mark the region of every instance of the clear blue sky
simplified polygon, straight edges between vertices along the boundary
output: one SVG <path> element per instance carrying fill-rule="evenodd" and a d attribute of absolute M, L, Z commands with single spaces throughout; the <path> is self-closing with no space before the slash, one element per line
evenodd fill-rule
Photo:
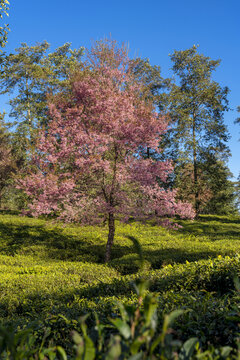
<path fill-rule="evenodd" d="M 31 0 L 17 1 L 11 0 L 9 22 L 11 30 L 6 51 L 14 50 L 22 41 L 30 45 L 47 40 L 52 46 L 52 50 L 66 42 L 71 42 L 74 48 L 82 46 L 89 47 L 92 40 L 98 40 L 110 36 L 120 42 L 128 42 L 132 55 L 150 58 L 151 64 L 161 65 L 162 75 L 166 77 L 171 75 L 170 69 L 171 65 L 168 55 L 175 50 L 184 50 L 195 44 L 199 44 L 199 52 L 214 59 L 222 59 L 222 62 L 214 76 L 214 80 L 218 81 L 223 86 L 228 86 L 231 91 L 229 96 L 231 111 L 225 114 L 225 120 L 232 137 L 229 143 L 232 154 L 229 164 L 230 169 L 236 177 L 240 171 L 240 141 L 240 125 L 234 125 L 234 120 L 237 116 L 236 109 L 240 102 L 240 0 L 204 0 L 200 1 L 192 0 L 144 0 L 87 0 L 71 0 L 67 1 L 59 0 Z"/>

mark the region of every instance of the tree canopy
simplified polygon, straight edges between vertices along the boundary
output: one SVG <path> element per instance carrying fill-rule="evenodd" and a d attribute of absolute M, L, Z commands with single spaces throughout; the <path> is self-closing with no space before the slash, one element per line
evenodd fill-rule
<path fill-rule="evenodd" d="M 173 63 L 173 72 L 178 78 L 179 84 L 173 82 L 169 94 L 169 109 L 171 121 L 171 127 L 165 138 L 164 146 L 170 158 L 174 159 L 177 164 L 176 170 L 181 172 L 181 168 L 192 164 L 192 176 L 188 178 L 194 200 L 194 206 L 197 213 L 200 211 L 201 204 L 200 171 L 210 154 L 212 159 L 226 160 L 229 153 L 227 142 L 229 135 L 223 120 L 224 112 L 228 110 L 228 101 L 227 97 L 229 90 L 227 87 L 222 88 L 218 83 L 212 80 L 212 74 L 220 63 L 220 60 L 213 60 L 197 52 L 197 46 L 191 48 L 183 51 L 176 51 L 170 56 Z M 177 171 L 175 176 L 179 177 Z"/>
<path fill-rule="evenodd" d="M 71 97 L 65 97 L 60 94 L 55 97 L 55 102 L 50 105 L 50 119 L 47 129 L 41 132 L 38 140 L 34 163 L 37 167 L 34 172 L 21 183 L 32 200 L 31 209 L 34 215 L 55 213 L 62 219 L 79 221 L 83 223 L 98 223 L 106 217 L 108 221 L 109 231 L 106 253 L 106 261 L 110 260 L 110 253 L 113 242 L 115 229 L 115 218 L 126 220 L 132 216 L 137 219 L 159 218 L 163 224 L 171 225 L 168 218 L 178 214 L 183 217 L 193 218 L 194 212 L 189 204 L 175 201 L 175 192 L 159 187 L 158 179 L 165 182 L 172 167 L 168 161 L 162 162 L 143 158 L 139 149 L 149 147 L 158 152 L 159 137 L 166 131 L 167 125 L 166 119 L 156 112 L 153 102 L 147 102 L 139 96 L 143 90 L 139 84 L 134 83 L 128 68 L 129 62 L 125 47 L 117 48 L 115 42 L 109 41 L 96 42 L 96 44 L 89 53 L 86 68 L 74 76 L 72 82 Z"/>

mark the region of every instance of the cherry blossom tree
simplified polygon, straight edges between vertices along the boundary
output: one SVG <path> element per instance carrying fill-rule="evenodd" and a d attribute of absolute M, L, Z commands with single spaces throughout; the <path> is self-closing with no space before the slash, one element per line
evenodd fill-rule
<path fill-rule="evenodd" d="M 130 216 L 136 219 L 148 219 L 156 217 L 167 226 L 171 224 L 170 218 L 177 214 L 184 218 L 194 218 L 194 213 L 190 204 L 175 201 L 175 192 L 160 187 L 159 183 L 166 182 L 168 176 L 173 170 L 169 161 L 163 162 L 143 158 L 140 150 L 150 148 L 159 153 L 159 138 L 167 129 L 167 120 L 156 112 L 153 104 L 143 100 L 141 96 L 141 84 L 134 82 L 128 67 L 128 59 L 125 47 L 118 48 L 114 41 L 99 41 L 90 51 L 84 69 L 73 77 L 71 93 L 57 96 L 54 103 L 49 105 L 50 120 L 47 128 L 40 132 L 34 159 L 35 171 L 25 178 L 21 183 L 31 200 L 30 209 L 34 216 L 53 213 L 61 219 L 88 224 L 100 223 L 105 218 L 108 222 L 108 239 L 106 249 L 106 261 L 110 260 L 111 249 L 114 239 L 116 219 L 127 221 Z"/>

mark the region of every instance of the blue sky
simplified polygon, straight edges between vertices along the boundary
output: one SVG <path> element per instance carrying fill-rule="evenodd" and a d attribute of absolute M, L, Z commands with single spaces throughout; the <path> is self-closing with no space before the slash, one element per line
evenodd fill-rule
<path fill-rule="evenodd" d="M 222 59 L 221 64 L 214 75 L 214 80 L 218 81 L 222 86 L 228 86 L 231 91 L 229 96 L 230 106 L 233 110 L 226 113 L 225 118 L 231 137 L 229 144 L 232 154 L 229 163 L 230 170 L 236 177 L 240 171 L 240 141 L 240 125 L 234 125 L 234 121 L 237 116 L 236 108 L 240 103 L 240 31 L 239 24 L 240 4 L 239 0 L 203 0 L 198 2 L 193 0 L 172 1 L 160 0 L 110 0 L 71 0 L 67 1 L 59 0 L 32 0 L 16 1 L 10 0 L 10 15 L 8 20 L 11 30 L 6 51 L 12 51 L 19 46 L 22 41 L 30 45 L 47 40 L 52 46 L 52 50 L 66 42 L 71 42 L 74 49 L 81 46 L 90 47 L 91 41 L 110 36 L 121 43 L 125 42 L 129 44 L 132 56 L 148 57 L 152 65 L 160 65 L 162 69 L 162 75 L 166 77 L 171 75 L 171 63 L 168 55 L 175 50 L 185 50 L 194 44 L 199 45 L 199 52 L 214 59 Z M 1 98 L 1 106 L 7 110 L 7 106 L 3 103 L 5 99 Z"/>

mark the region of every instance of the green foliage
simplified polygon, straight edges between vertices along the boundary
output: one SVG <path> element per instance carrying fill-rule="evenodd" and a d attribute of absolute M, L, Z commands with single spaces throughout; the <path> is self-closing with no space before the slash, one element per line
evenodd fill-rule
<path fill-rule="evenodd" d="M 161 111 L 165 111 L 168 104 L 167 99 L 167 95 L 166 91 L 170 85 L 171 81 L 170 79 L 164 79 L 161 75 L 161 70 L 160 66 L 150 64 L 149 59 L 136 58 L 130 61 L 129 70 L 134 75 L 134 79 L 142 88 L 142 94 L 143 98 L 147 101 L 151 100 L 154 104 L 158 106 Z"/>
<path fill-rule="evenodd" d="M 208 57 L 197 53 L 197 46 L 191 48 L 183 51 L 176 51 L 170 56 L 173 63 L 173 71 L 176 76 L 179 83 L 172 84 L 168 98 L 171 121 L 171 128 L 164 138 L 162 145 L 170 158 L 175 160 L 176 167 L 175 172 L 174 186 L 180 188 L 180 199 L 191 199 L 195 207 L 197 213 L 201 212 L 202 203 L 204 204 L 206 196 L 214 199 L 219 192 L 223 191 L 221 187 L 223 182 L 229 192 L 231 187 L 228 181 L 228 176 L 222 177 L 222 183 L 214 183 L 214 172 L 208 171 L 212 169 L 209 165 L 210 158 L 219 164 L 226 161 L 229 151 L 226 143 L 229 137 L 226 126 L 223 121 L 224 111 L 228 111 L 228 102 L 227 97 L 229 90 L 227 87 L 222 88 L 218 83 L 212 80 L 212 74 L 220 63 L 220 60 L 212 60 Z M 217 211 L 214 213 L 221 213 L 221 211 Z M 226 169 L 226 163 L 224 165 Z"/>
<path fill-rule="evenodd" d="M 0 26 L 0 47 L 4 47 L 6 45 L 7 41 L 7 39 L 9 28 L 7 24 L 2 25 L 4 26 Z M 1 0 L 0 3 L 0 19 L 3 20 L 4 16 L 8 16 L 9 6 L 9 1 L 7 0 Z"/>
<path fill-rule="evenodd" d="M 228 110 L 228 88 L 221 88 L 219 84 L 211 79 L 213 74 L 221 60 L 213 60 L 197 52 L 197 46 L 193 47 L 184 51 L 176 51 L 170 56 L 173 63 L 173 72 L 176 77 L 175 81 L 162 78 L 160 66 L 151 66 L 148 59 L 136 59 L 131 61 L 130 69 L 133 73 L 136 81 L 142 86 L 142 95 L 147 101 L 151 99 L 163 114 L 168 114 L 170 122 L 169 131 L 162 137 L 160 145 L 164 150 L 160 157 L 164 159 L 168 158 L 174 160 L 175 168 L 174 173 L 169 179 L 169 186 L 178 189 L 179 200 L 190 201 L 194 204 L 197 211 L 201 213 L 218 214 L 229 214 L 236 211 L 234 191 L 233 185 L 230 179 L 232 175 L 227 167 L 226 160 L 229 154 L 227 143 L 229 136 L 223 118 L 224 111 Z M 142 149 L 142 156 L 156 158 L 156 154 L 151 148 Z"/>
<path fill-rule="evenodd" d="M 1 94 L 8 94 L 10 99 L 9 102 L 11 109 L 9 116 L 16 120 L 8 124 L 15 128 L 8 136 L 10 138 L 8 144 L 11 148 L 11 155 L 14 161 L 14 171 L 8 171 L 10 167 L 4 169 L 4 173 L 0 168 L 1 176 L 0 181 L 4 188 L 3 199 L 4 207 L 10 209 L 23 209 L 26 202 L 26 196 L 23 192 L 16 188 L 16 184 L 14 180 L 9 178 L 9 174 L 14 172 L 19 175 L 28 170 L 31 150 L 35 147 L 36 134 L 42 126 L 48 124 L 48 102 L 50 102 L 52 96 L 61 90 L 67 92 L 71 73 L 81 66 L 81 59 L 83 52 L 83 48 L 72 50 L 70 42 L 65 44 L 51 53 L 47 53 L 51 45 L 45 41 L 30 47 L 24 43 L 12 53 L 8 54 L 4 53 L 0 54 L 1 65 L 0 86 Z M 1 121 L 0 138 L 2 146 L 5 146 L 5 154 L 8 150 L 2 136 L 3 125 Z M 5 155 L 5 164 L 10 157 Z"/>
<path fill-rule="evenodd" d="M 203 204 L 201 208 L 201 213 L 216 214 L 221 215 L 225 215 L 237 212 L 237 207 L 235 202 L 236 198 L 234 183 L 230 180 L 233 176 L 225 162 L 220 160 L 215 157 L 210 153 L 206 153 L 202 162 L 199 166 L 202 172 L 202 176 L 205 183 L 206 192 L 208 192 L 209 196 Z M 204 198 L 207 198 L 206 194 Z"/>
<path fill-rule="evenodd" d="M 236 118 L 235 122 L 236 124 L 240 124 L 240 117 Z M 237 112 L 240 113 L 240 106 L 237 107 Z"/>
<path fill-rule="evenodd" d="M 48 113 L 48 103 L 52 95 L 56 94 L 60 90 L 67 89 L 69 83 L 70 75 L 73 71 L 80 67 L 83 48 L 72 50 L 70 43 L 66 43 L 51 53 L 47 54 L 50 44 L 45 41 L 30 47 L 26 43 L 22 43 L 20 47 L 15 50 L 15 53 L 5 54 L 1 54 L 1 65 L 2 69 L 0 81 L 1 94 L 8 93 L 10 96 L 10 102 L 11 110 L 9 116 L 14 118 L 16 127 L 14 139 L 15 139 L 14 145 L 15 149 L 24 154 L 29 147 L 34 144 L 35 133 L 42 125 L 47 123 Z"/>
<path fill-rule="evenodd" d="M 69 355 L 72 351 L 70 332 L 74 331 L 81 333 L 81 325 L 77 319 L 80 315 L 89 314 L 85 321 L 90 330 L 88 334 L 95 343 L 96 333 L 93 329 L 97 312 L 101 326 L 109 325 L 106 329 L 108 338 L 110 342 L 109 333 L 117 334 L 109 324 L 109 317 L 115 319 L 122 314 L 117 304 L 119 302 L 128 308 L 138 306 L 138 297 L 133 291 L 132 283 L 142 278 L 147 279 L 153 298 L 157 303 L 158 323 L 156 333 L 160 333 L 163 326 L 163 316 L 179 309 L 186 310 L 175 322 L 173 335 L 184 344 L 189 338 L 197 337 L 203 350 L 207 349 L 210 343 L 213 348 L 224 344 L 236 348 L 235 339 L 239 332 L 238 320 L 239 306 L 239 293 L 234 290 L 233 277 L 240 274 L 240 263 L 238 253 L 240 254 L 240 222 L 238 216 L 201 216 L 198 221 L 178 221 L 183 226 L 178 232 L 170 231 L 153 224 L 143 224 L 132 222 L 131 225 L 118 224 L 115 244 L 113 248 L 113 259 L 108 265 L 104 264 L 104 256 L 107 228 L 90 226 L 82 227 L 75 225 L 62 226 L 48 220 L 6 214 L 0 216 L 0 322 L 4 327 L 9 326 L 16 332 L 30 328 L 35 338 L 36 349 L 46 333 L 45 342 L 46 348 L 53 348 L 55 343 L 63 347 Z M 119 340 L 112 338 L 112 346 L 119 347 Z M 115 327 L 120 322 L 110 325 Z"/>
<path fill-rule="evenodd" d="M 3 190 L 8 186 L 9 186 L 13 173 L 15 173 L 18 165 L 16 160 L 14 156 L 14 152 L 11 145 L 11 141 L 10 134 L 7 129 L 7 127 L 4 121 L 4 118 L 5 114 L 0 114 L 0 207 L 2 206 Z"/>
<path fill-rule="evenodd" d="M 236 200 L 236 205 L 239 211 L 240 207 L 240 173 L 237 180 L 237 182 L 235 184 Z"/>
<path fill-rule="evenodd" d="M 134 284 L 137 295 L 137 303 L 132 305 L 119 303 L 119 307 L 120 317 L 113 318 L 106 324 L 101 323 L 96 315 L 95 327 L 92 333 L 88 329 L 86 322 L 88 315 L 81 317 L 79 321 L 80 333 L 76 331 L 71 332 L 74 343 L 71 359 L 76 360 L 113 359 L 159 359 L 163 360 L 178 359 L 184 360 L 191 359 L 239 359 L 238 345 L 235 339 L 235 349 L 229 346 L 219 347 L 209 346 L 204 352 L 197 337 L 190 338 L 183 342 L 178 338 L 176 333 L 172 328 L 178 317 L 184 322 L 183 316 L 189 312 L 189 310 L 176 310 L 165 316 L 159 327 L 159 318 L 157 314 L 158 299 L 155 294 L 147 292 L 147 283 L 140 280 Z M 51 330 L 48 328 L 39 343 L 33 327 L 15 333 L 5 328 L 0 328 L 0 351 L 1 359 L 8 360 L 12 359 L 16 360 L 27 359 L 53 359 L 68 359 L 67 353 L 61 346 L 47 345 L 46 341 L 51 334 Z M 68 323 L 68 319 L 61 317 Z M 238 314 L 237 321 L 240 319 Z"/>

